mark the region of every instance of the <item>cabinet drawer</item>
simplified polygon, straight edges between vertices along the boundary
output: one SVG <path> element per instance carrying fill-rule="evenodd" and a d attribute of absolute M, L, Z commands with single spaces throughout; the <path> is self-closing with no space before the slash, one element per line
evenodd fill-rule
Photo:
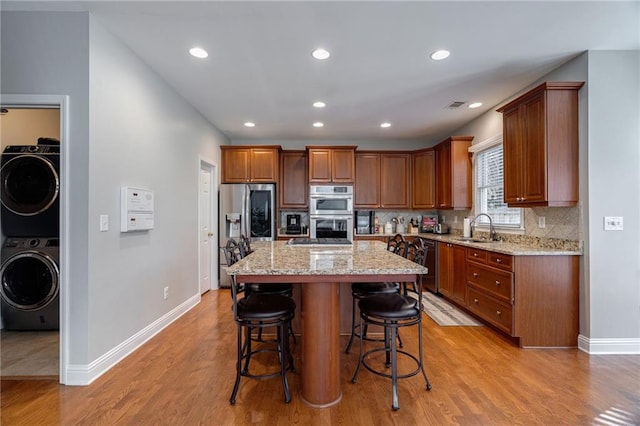
<path fill-rule="evenodd" d="M 499 253 L 492 252 L 488 252 L 487 263 L 492 266 L 506 270 L 512 271 L 513 265 L 513 256 Z"/>
<path fill-rule="evenodd" d="M 467 290 L 467 306 L 469 310 L 478 315 L 500 329 L 512 335 L 512 306 L 502 303 L 483 293 L 476 290 L 468 285 Z"/>
<path fill-rule="evenodd" d="M 467 258 L 474 261 L 484 263 L 488 262 L 487 261 L 488 252 L 486 251 L 473 248 L 467 248 Z"/>
<path fill-rule="evenodd" d="M 513 275 L 512 273 L 469 262 L 468 261 L 466 271 L 466 281 L 492 294 L 497 298 L 504 299 L 505 302 L 510 304 L 512 299 Z"/>

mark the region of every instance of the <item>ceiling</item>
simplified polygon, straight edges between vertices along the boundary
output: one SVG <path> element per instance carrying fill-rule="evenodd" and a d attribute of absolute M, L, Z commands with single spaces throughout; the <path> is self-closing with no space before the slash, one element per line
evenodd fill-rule
<path fill-rule="evenodd" d="M 587 50 L 640 49 L 640 2 L 456 2 L 397 2 L 263 1 L 253 2 L 185 1 L 99 2 L 3 2 L 3 10 L 88 10 L 213 124 L 233 140 L 350 140 L 441 139 L 570 59 Z M 311 50 L 322 46 L 331 52 L 331 58 L 321 61 L 311 58 Z M 443 47 L 452 52 L 450 58 L 433 62 L 428 54 Z M 187 52 L 194 45 L 208 50 L 208 59 L 196 59 Z M 319 99 L 328 105 L 320 110 L 311 105 Z M 483 102 L 480 108 L 468 109 L 469 102 Z M 465 102 L 457 109 L 447 107 L 454 101 Z M 325 123 L 321 129 L 311 126 L 316 120 Z M 252 128 L 243 126 L 248 120 L 257 124 Z M 385 121 L 392 124 L 387 129 L 379 126 Z"/>

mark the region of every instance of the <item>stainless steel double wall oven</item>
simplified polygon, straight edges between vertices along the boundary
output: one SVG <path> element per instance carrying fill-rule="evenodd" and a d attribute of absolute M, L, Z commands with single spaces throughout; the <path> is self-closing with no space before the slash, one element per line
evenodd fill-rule
<path fill-rule="evenodd" d="M 353 242 L 353 185 L 310 185 L 310 238 L 345 238 Z"/>

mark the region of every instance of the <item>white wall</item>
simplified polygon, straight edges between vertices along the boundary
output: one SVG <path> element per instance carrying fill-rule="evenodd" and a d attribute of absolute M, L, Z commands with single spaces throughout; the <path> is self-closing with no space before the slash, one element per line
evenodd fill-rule
<path fill-rule="evenodd" d="M 199 155 L 219 162 L 219 144 L 228 143 L 227 139 L 125 46 L 92 17 L 90 28 L 90 125 L 89 244 L 89 359 L 94 360 L 199 292 L 198 261 L 198 205 Z M 121 185 L 153 189 L 155 198 L 155 229 L 146 232 L 119 233 Z M 99 232 L 99 217 L 108 213 L 111 222 L 109 232 Z M 169 299 L 163 300 L 164 286 L 169 286 Z"/>
<path fill-rule="evenodd" d="M 232 145 L 279 145 L 285 150 L 303 150 L 307 146 L 322 145 L 345 146 L 357 146 L 359 150 L 380 150 L 384 151 L 391 150 L 415 150 L 427 147 L 436 143 L 430 142 L 425 139 L 397 140 L 302 140 L 255 140 L 233 139 Z"/>

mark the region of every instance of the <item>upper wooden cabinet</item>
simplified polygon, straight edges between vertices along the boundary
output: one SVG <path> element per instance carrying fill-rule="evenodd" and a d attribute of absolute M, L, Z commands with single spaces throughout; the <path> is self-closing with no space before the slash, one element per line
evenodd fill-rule
<path fill-rule="evenodd" d="M 413 192 L 412 203 L 412 208 L 417 209 L 432 209 L 436 208 L 435 166 L 435 152 L 432 148 L 426 150 L 416 151 L 413 155 L 412 191 Z"/>
<path fill-rule="evenodd" d="M 354 193 L 354 208 L 409 208 L 411 183 L 410 177 L 411 167 L 411 154 L 404 152 L 357 152 L 355 158 L 355 171 L 356 175 Z"/>
<path fill-rule="evenodd" d="M 221 145 L 222 160 L 222 183 L 269 182 L 267 183 L 276 182 L 278 178 L 278 155 L 281 146 L 233 146 Z"/>
<path fill-rule="evenodd" d="M 309 163 L 309 177 L 308 181 L 311 183 L 353 183 L 355 174 L 355 146 L 333 147 L 307 146 L 307 151 Z"/>
<path fill-rule="evenodd" d="M 282 151 L 280 155 L 280 177 L 278 194 L 279 206 L 280 209 L 307 209 L 309 200 L 308 191 L 308 167 L 308 159 L 305 151 Z"/>
<path fill-rule="evenodd" d="M 468 151 L 474 136 L 455 136 L 446 139 L 434 147 L 436 155 L 436 209 L 470 209 L 472 205 L 471 169 L 472 171 L 471 157 Z"/>
<path fill-rule="evenodd" d="M 411 198 L 411 154 L 407 153 L 383 153 L 381 155 L 380 197 L 380 208 L 410 208 Z"/>
<path fill-rule="evenodd" d="M 545 82 L 497 110 L 503 114 L 504 189 L 504 197 L 507 204 L 514 207 L 541 206 L 576 206 L 578 199 L 578 91 L 585 82 Z"/>
<path fill-rule="evenodd" d="M 380 176 L 381 172 L 380 165 L 380 154 L 371 152 L 359 152 L 355 154 L 355 176 L 354 199 L 354 208 L 380 208 Z"/>

